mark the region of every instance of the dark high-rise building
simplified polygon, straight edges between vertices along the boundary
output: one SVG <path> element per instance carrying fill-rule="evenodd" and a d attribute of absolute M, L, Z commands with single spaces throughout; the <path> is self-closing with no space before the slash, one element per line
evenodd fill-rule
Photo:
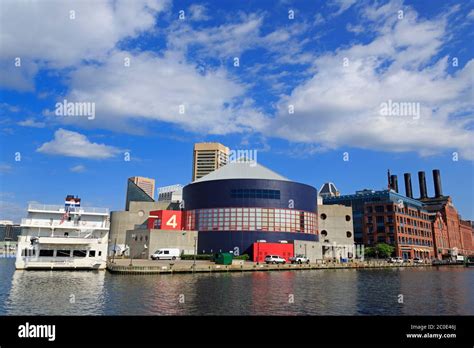
<path fill-rule="evenodd" d="M 146 191 L 144 187 L 139 186 L 139 185 L 134 179 L 137 177 L 133 177 L 128 179 L 127 184 L 126 201 L 126 205 L 125 210 L 129 211 L 129 206 L 131 201 L 147 202 L 154 202 L 154 201 L 153 197 L 149 195 L 149 190 Z"/>
<path fill-rule="evenodd" d="M 20 225 L 16 224 L 15 225 L 12 221 L 8 221 L 4 220 L 0 222 L 0 241 L 17 241 L 18 235 L 22 234 L 21 233 L 21 229 Z"/>

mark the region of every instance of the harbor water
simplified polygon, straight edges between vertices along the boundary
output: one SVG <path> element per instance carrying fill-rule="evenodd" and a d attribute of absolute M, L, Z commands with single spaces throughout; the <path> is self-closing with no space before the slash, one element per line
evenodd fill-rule
<path fill-rule="evenodd" d="M 474 268 L 458 267 L 429 267 L 390 269 L 353 269 L 286 271 L 230 273 L 157 275 L 114 275 L 104 271 L 15 271 L 13 258 L 2 258 L 0 262 L 0 315 L 474 315 Z"/>

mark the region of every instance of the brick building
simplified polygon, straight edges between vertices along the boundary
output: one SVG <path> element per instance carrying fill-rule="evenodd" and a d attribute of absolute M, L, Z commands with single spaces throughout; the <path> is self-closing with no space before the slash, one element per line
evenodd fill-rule
<path fill-rule="evenodd" d="M 451 253 L 450 250 L 450 246 L 447 225 L 441 213 L 437 212 L 432 215 L 433 217 L 432 224 L 434 245 L 435 255 L 436 258 L 441 259 L 448 258 Z"/>
<path fill-rule="evenodd" d="M 462 246 L 461 253 L 464 255 L 474 255 L 474 231 L 472 227 L 472 222 L 470 221 L 466 221 L 460 220 L 460 226 L 461 236 Z"/>
<path fill-rule="evenodd" d="M 356 243 L 362 243 L 367 246 L 373 246 L 379 243 L 385 243 L 395 246 L 395 255 L 405 258 L 427 258 L 450 259 L 460 255 L 467 256 L 474 255 L 474 233 L 472 222 L 462 220 L 450 197 L 442 194 L 441 182 L 439 170 L 433 170 L 433 178 L 435 193 L 434 197 L 428 197 L 424 172 L 418 172 L 420 188 L 420 198 L 414 200 L 411 184 L 411 177 L 410 173 L 405 173 L 405 195 L 398 193 L 398 183 L 396 175 L 388 175 L 389 186 L 387 190 L 378 191 L 370 190 L 362 190 L 350 195 L 341 195 L 337 197 L 324 197 L 324 204 L 342 204 L 353 207 L 354 231 Z"/>
<path fill-rule="evenodd" d="M 324 204 L 342 204 L 353 207 L 354 231 L 358 243 L 362 243 L 367 246 L 373 246 L 379 243 L 386 243 L 395 247 L 395 256 L 407 258 L 434 258 L 433 239 L 429 212 L 424 209 L 423 203 L 411 198 L 406 197 L 392 190 L 375 191 L 371 190 L 362 190 L 353 195 L 344 195 L 337 197 L 328 197 L 324 199 Z"/>
<path fill-rule="evenodd" d="M 396 204 L 392 201 L 380 202 L 368 202 L 365 204 L 364 236 L 364 244 L 371 246 L 380 243 L 386 243 L 395 246 L 395 255 L 407 259 L 412 259 L 416 257 L 424 259 L 429 259 L 434 257 L 433 241 L 431 223 L 428 212 L 421 207 L 406 203 L 400 197 Z"/>

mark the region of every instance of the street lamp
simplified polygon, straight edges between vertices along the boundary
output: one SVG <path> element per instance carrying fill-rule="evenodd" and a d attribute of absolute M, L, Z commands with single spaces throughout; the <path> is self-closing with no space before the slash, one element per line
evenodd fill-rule
<path fill-rule="evenodd" d="M 114 246 L 113 248 L 113 252 L 112 263 L 114 263 L 115 259 L 116 250 L 117 244 L 116 246 L 117 240 L 117 238 L 115 238 Z"/>
<path fill-rule="evenodd" d="M 129 266 L 132 267 L 133 265 L 133 256 L 132 247 L 131 247 L 134 243 L 135 237 L 136 239 L 136 235 L 132 235 L 132 238 L 130 242 L 130 262 Z M 135 245 L 136 247 L 136 244 Z"/>

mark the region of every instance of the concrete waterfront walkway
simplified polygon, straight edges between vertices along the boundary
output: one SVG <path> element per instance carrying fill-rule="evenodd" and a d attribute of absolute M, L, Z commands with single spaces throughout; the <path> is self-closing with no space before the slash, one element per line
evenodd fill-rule
<path fill-rule="evenodd" d="M 325 263 L 275 265 L 259 264 L 248 261 L 241 264 L 225 265 L 219 265 L 209 261 L 196 261 L 195 266 L 192 260 L 160 261 L 137 259 L 132 261 L 132 265 L 130 265 L 130 259 L 117 259 L 112 263 L 110 260 L 107 264 L 107 268 L 111 273 L 118 274 L 162 274 L 185 273 L 189 273 L 238 272 L 265 271 L 309 270 L 328 269 L 353 269 L 376 268 L 393 268 L 422 267 L 431 266 L 431 264 L 415 264 L 411 263 L 395 264 L 384 261 L 365 261 L 346 263 L 329 262 Z"/>

